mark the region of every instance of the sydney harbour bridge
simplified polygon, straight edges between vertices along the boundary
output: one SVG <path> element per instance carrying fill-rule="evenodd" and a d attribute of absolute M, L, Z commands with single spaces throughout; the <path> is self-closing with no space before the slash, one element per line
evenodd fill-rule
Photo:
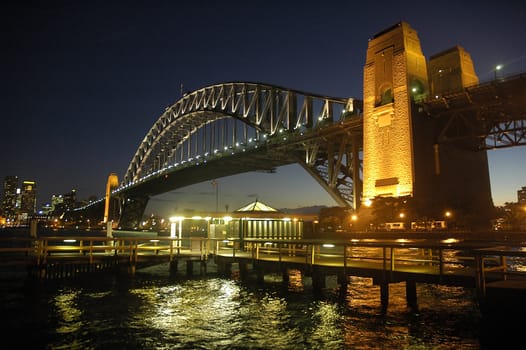
<path fill-rule="evenodd" d="M 480 212 L 481 207 L 469 205 L 475 200 L 486 207 L 491 203 L 486 150 L 526 145 L 526 73 L 502 78 L 480 84 L 472 68 L 469 55 L 459 47 L 448 50 L 427 62 L 421 53 L 417 33 L 407 24 L 402 22 L 376 35 L 370 42 L 364 72 L 364 99 L 319 95 L 268 84 L 252 82 L 230 82 L 208 86 L 186 94 L 166 109 L 147 133 L 133 156 L 126 172 L 120 181 L 114 173 L 109 178 L 106 197 L 68 213 L 72 217 L 83 217 L 98 222 L 111 220 L 123 228 L 134 228 L 141 219 L 150 198 L 169 191 L 205 181 L 252 171 L 273 172 L 278 166 L 297 163 L 321 185 L 339 205 L 359 211 L 365 202 L 381 197 L 414 197 L 431 211 L 442 210 L 438 206 L 455 206 L 466 211 Z M 477 178 L 472 189 L 465 189 L 470 176 Z"/>

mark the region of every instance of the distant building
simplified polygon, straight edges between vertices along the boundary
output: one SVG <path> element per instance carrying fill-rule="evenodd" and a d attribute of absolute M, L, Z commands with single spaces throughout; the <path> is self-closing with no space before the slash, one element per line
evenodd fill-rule
<path fill-rule="evenodd" d="M 22 182 L 22 186 L 20 189 L 18 178 L 17 176 L 5 176 L 3 185 L 4 189 L 4 194 L 1 206 L 1 210 L 6 220 L 6 225 L 15 225 L 26 224 L 28 219 L 32 217 L 36 212 L 36 182 L 26 180 Z"/>
<path fill-rule="evenodd" d="M 18 176 L 5 176 L 3 184 L 3 193 L 4 193 L 3 197 L 1 210 L 6 218 L 9 219 L 15 218 L 16 216 L 18 197 Z"/>
<path fill-rule="evenodd" d="M 27 217 L 31 216 L 36 213 L 36 181 L 31 181 L 25 180 L 22 184 L 22 188 L 20 194 L 20 208 L 19 213 L 23 216 Z"/>
<path fill-rule="evenodd" d="M 73 189 L 69 192 L 61 195 L 53 195 L 51 199 L 51 211 L 56 215 L 60 215 L 65 212 L 72 209 L 76 208 L 77 199 L 76 195 L 76 191 L 77 190 Z"/>
<path fill-rule="evenodd" d="M 523 188 L 519 190 L 517 192 L 518 203 L 521 204 L 526 204 L 526 186 L 525 187 L 521 187 Z"/>

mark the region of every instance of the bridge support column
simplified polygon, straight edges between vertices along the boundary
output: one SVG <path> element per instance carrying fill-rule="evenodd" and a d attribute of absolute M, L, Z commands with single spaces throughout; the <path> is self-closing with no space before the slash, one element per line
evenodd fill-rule
<path fill-rule="evenodd" d="M 416 282 L 411 280 L 407 280 L 409 281 L 406 281 L 406 296 L 407 306 L 412 309 L 416 311 L 418 308 L 417 301 Z"/>
<path fill-rule="evenodd" d="M 382 282 L 380 285 L 380 293 L 381 305 L 382 313 L 386 313 L 387 311 L 389 299 L 389 283 L 385 282 Z"/>

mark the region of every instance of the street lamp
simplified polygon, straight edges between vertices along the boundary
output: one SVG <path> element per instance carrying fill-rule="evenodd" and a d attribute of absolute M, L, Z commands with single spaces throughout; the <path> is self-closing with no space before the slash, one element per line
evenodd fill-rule
<path fill-rule="evenodd" d="M 211 185 L 215 188 L 216 202 L 216 206 L 215 211 L 217 214 L 218 210 L 218 182 L 214 179 L 211 184 L 213 184 Z"/>
<path fill-rule="evenodd" d="M 495 66 L 494 75 L 495 81 L 497 78 L 497 72 L 503 68 L 503 66 L 499 64 Z"/>

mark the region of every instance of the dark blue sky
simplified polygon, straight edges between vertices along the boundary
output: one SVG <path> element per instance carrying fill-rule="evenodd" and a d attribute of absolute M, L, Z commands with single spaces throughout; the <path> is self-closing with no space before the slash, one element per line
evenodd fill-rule
<path fill-rule="evenodd" d="M 115 171 L 121 179 L 140 142 L 164 109 L 179 99 L 182 83 L 184 90 L 191 91 L 211 84 L 232 81 L 258 81 L 329 96 L 362 98 L 362 77 L 368 38 L 400 21 L 407 21 L 418 33 L 424 54 L 428 57 L 456 45 L 464 47 L 471 55 L 480 81 L 491 80 L 496 63 L 505 65 L 502 74 L 526 72 L 526 4 L 518 1 L 458 1 L 454 3 L 411 1 L 371 1 L 358 5 L 353 1 L 326 1 L 314 3 L 302 1 L 51 1 L 39 2 L 9 1 L 2 4 L 2 116 L 0 177 L 18 175 L 20 180 L 37 180 L 39 205 L 48 201 L 52 194 L 61 194 L 76 188 L 79 199 L 103 195 L 108 174 Z M 277 208 L 334 203 L 299 167 L 289 166 L 274 174 L 252 174 L 220 180 L 221 204 L 235 209 L 257 198 Z M 516 191 L 526 184 L 526 146 L 490 152 L 490 171 L 495 204 L 516 200 Z M 211 184 L 203 184 L 162 196 L 151 202 L 172 208 L 194 207 L 205 201 L 205 209 L 213 209 L 216 202 Z"/>

